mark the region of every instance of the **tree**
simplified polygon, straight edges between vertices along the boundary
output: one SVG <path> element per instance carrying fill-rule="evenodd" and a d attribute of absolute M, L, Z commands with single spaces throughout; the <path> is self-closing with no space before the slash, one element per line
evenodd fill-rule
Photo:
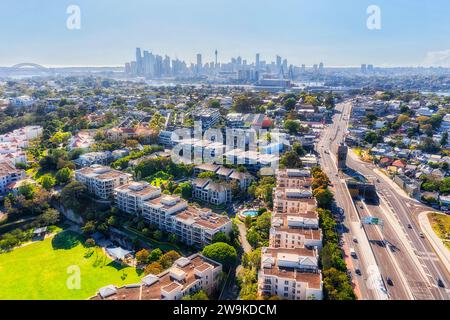
<path fill-rule="evenodd" d="M 163 271 L 164 270 L 160 263 L 156 262 L 153 262 L 146 267 L 144 271 L 144 274 L 148 275 L 149 274 L 157 275 Z"/>
<path fill-rule="evenodd" d="M 155 112 L 152 117 L 152 118 L 149 123 L 149 128 L 152 129 L 159 131 L 163 129 L 164 127 L 165 120 L 163 116 L 158 112 Z"/>
<path fill-rule="evenodd" d="M 292 120 L 286 120 L 284 124 L 284 129 L 288 131 L 289 133 L 294 135 L 298 133 L 300 129 L 300 124 L 298 121 Z"/>
<path fill-rule="evenodd" d="M 347 274 L 334 268 L 332 268 L 323 271 L 323 279 L 325 295 L 328 300 L 355 300 L 356 298 L 352 287 L 350 284 Z"/>
<path fill-rule="evenodd" d="M 282 156 L 280 160 L 280 164 L 284 166 L 286 168 L 292 168 L 290 169 L 300 168 L 302 167 L 302 163 L 299 156 L 296 152 L 292 151 L 285 152 Z"/>
<path fill-rule="evenodd" d="M 229 243 L 230 243 L 230 239 L 229 235 L 228 235 L 224 232 L 218 232 L 213 236 L 212 243 L 220 242 Z"/>
<path fill-rule="evenodd" d="M 449 135 L 448 131 L 445 131 L 442 135 L 440 142 L 441 146 L 443 146 L 447 145 L 448 141 Z"/>
<path fill-rule="evenodd" d="M 203 172 L 202 171 L 199 175 L 198 173 L 198 178 L 205 179 L 215 179 L 217 176 L 215 172 L 207 171 Z"/>
<path fill-rule="evenodd" d="M 87 221 L 85 225 L 81 228 L 82 230 L 85 235 L 90 235 L 94 233 L 96 229 L 96 226 L 94 221 Z"/>
<path fill-rule="evenodd" d="M 256 228 L 251 228 L 247 233 L 246 237 L 247 239 L 247 240 L 252 247 L 257 247 L 260 241 L 260 237 L 259 233 L 254 229 Z"/>
<path fill-rule="evenodd" d="M 24 196 L 27 199 L 31 199 L 33 196 L 36 190 L 36 188 L 34 184 L 27 182 L 23 182 L 19 187 L 19 194 Z"/>
<path fill-rule="evenodd" d="M 221 105 L 219 100 L 215 99 L 210 99 L 208 102 L 208 106 L 211 108 L 220 108 Z"/>
<path fill-rule="evenodd" d="M 287 111 L 288 110 L 293 110 L 297 102 L 296 99 L 295 99 L 291 97 L 291 98 L 286 99 L 283 104 Z"/>
<path fill-rule="evenodd" d="M 172 243 L 178 242 L 177 241 L 178 239 L 176 235 L 177 234 L 171 233 L 168 236 L 168 241 Z"/>
<path fill-rule="evenodd" d="M 55 177 L 57 184 L 61 185 L 66 183 L 69 182 L 73 174 L 73 171 L 70 169 L 66 167 L 66 168 L 59 169 L 55 175 Z"/>
<path fill-rule="evenodd" d="M 161 257 L 163 254 L 161 250 L 162 249 L 157 248 L 153 250 L 152 250 L 148 258 L 148 260 L 153 262 L 154 261 L 158 261 Z"/>
<path fill-rule="evenodd" d="M 261 260 L 261 248 L 258 248 L 248 253 L 244 253 L 242 262 L 244 267 L 247 268 L 251 268 L 257 270 L 260 268 Z"/>
<path fill-rule="evenodd" d="M 251 228 L 250 227 L 252 223 L 252 217 L 247 215 L 246 217 L 245 215 L 244 223 L 247 228 Z"/>
<path fill-rule="evenodd" d="M 192 195 L 193 188 L 191 184 L 192 183 L 187 182 L 179 184 L 179 188 L 181 189 L 181 196 L 185 199 L 189 199 L 193 196 Z"/>
<path fill-rule="evenodd" d="M 148 259 L 149 259 L 150 253 L 145 249 L 141 249 L 143 250 L 138 251 L 135 256 L 138 263 L 142 264 L 147 263 Z"/>
<path fill-rule="evenodd" d="M 49 190 L 55 185 L 56 181 L 51 175 L 47 174 L 45 175 L 44 175 L 40 178 L 40 182 L 43 188 L 47 190 Z"/>
<path fill-rule="evenodd" d="M 96 244 L 94 239 L 90 238 L 88 238 L 85 242 L 85 247 L 90 248 L 95 246 Z"/>
<path fill-rule="evenodd" d="M 57 210 L 50 208 L 49 208 L 42 214 L 38 217 L 38 221 L 39 225 L 43 226 L 47 226 L 56 224 L 59 220 L 60 218 L 60 214 Z"/>
<path fill-rule="evenodd" d="M 156 240 L 161 240 L 163 237 L 163 233 L 161 232 L 163 231 L 157 230 L 153 233 L 153 238 Z"/>
<path fill-rule="evenodd" d="M 297 141 L 293 143 L 292 147 L 292 151 L 293 151 L 299 155 L 301 157 L 305 155 L 306 153 L 305 149 L 303 147 L 300 142 Z"/>
<path fill-rule="evenodd" d="M 256 228 L 260 234 L 263 240 L 268 239 L 271 226 L 271 213 L 269 212 L 265 212 L 257 218 L 256 223 Z"/>
<path fill-rule="evenodd" d="M 168 252 L 164 254 L 163 254 L 159 260 L 159 262 L 164 269 L 171 267 L 174 262 L 181 257 L 179 253 L 173 250 L 172 250 Z"/>
<path fill-rule="evenodd" d="M 236 261 L 237 257 L 237 253 L 235 248 L 226 243 L 218 242 L 207 246 L 203 249 L 202 254 L 207 257 L 222 264 L 225 270 L 228 270 Z"/>
<path fill-rule="evenodd" d="M 379 136 L 376 132 L 372 131 L 370 131 L 366 133 L 364 139 L 366 142 L 373 145 L 379 142 L 380 141 L 380 137 Z"/>
<path fill-rule="evenodd" d="M 196 293 L 191 295 L 187 295 L 182 298 L 182 300 L 209 300 L 209 299 L 206 293 L 202 290 L 200 290 L 200 291 Z"/>
<path fill-rule="evenodd" d="M 320 103 L 316 96 L 308 95 L 307 95 L 304 100 L 305 105 L 306 104 L 309 104 L 315 106 L 321 105 L 320 104 Z"/>
<path fill-rule="evenodd" d="M 111 216 L 107 219 L 107 224 L 110 226 L 116 226 L 117 224 L 117 220 L 116 216 L 113 215 Z"/>
<path fill-rule="evenodd" d="M 87 189 L 85 185 L 77 181 L 73 181 L 67 185 L 63 188 L 60 195 L 61 203 L 67 208 L 73 209 L 77 210 L 83 207 L 85 203 Z"/>
<path fill-rule="evenodd" d="M 314 195 L 317 201 L 318 207 L 323 208 L 329 208 L 331 205 L 333 200 L 333 196 L 332 192 L 327 189 L 325 189 L 319 188 L 314 191 Z"/>

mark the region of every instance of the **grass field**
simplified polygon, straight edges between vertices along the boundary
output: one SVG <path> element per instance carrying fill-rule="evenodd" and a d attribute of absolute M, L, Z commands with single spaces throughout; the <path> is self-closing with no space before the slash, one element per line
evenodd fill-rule
<path fill-rule="evenodd" d="M 70 231 L 64 231 L 52 238 L 48 238 L 41 242 L 36 242 L 14 250 L 8 253 L 0 254 L 0 300 L 11 299 L 16 300 L 27 299 L 60 300 L 73 299 L 80 300 L 95 295 L 99 288 L 111 284 L 119 286 L 126 284 L 138 283 L 141 278 L 135 268 L 125 267 L 111 260 L 98 248 L 90 249 L 83 246 L 84 238 L 80 235 Z M 74 271 L 70 272 L 69 266 L 77 266 L 80 271 L 80 289 L 69 289 L 66 283 L 70 277 L 74 275 Z"/>
<path fill-rule="evenodd" d="M 450 250 L 450 216 L 444 214 L 440 214 L 432 213 L 434 214 L 429 214 L 429 219 L 433 229 L 437 236 L 443 240 L 447 248 Z"/>

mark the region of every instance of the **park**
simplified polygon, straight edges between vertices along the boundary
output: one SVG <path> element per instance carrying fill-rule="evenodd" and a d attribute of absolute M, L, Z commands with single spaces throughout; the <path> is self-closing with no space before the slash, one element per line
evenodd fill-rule
<path fill-rule="evenodd" d="M 95 295 L 98 289 L 107 285 L 121 286 L 140 282 L 140 273 L 134 268 L 123 265 L 108 258 L 100 247 L 85 247 L 85 238 L 80 234 L 70 231 L 64 231 L 42 241 L 29 243 L 10 252 L 0 254 L 0 300 L 83 300 Z M 79 271 L 80 279 L 80 287 L 71 289 L 67 285 L 69 277 L 73 277 L 74 266 Z"/>

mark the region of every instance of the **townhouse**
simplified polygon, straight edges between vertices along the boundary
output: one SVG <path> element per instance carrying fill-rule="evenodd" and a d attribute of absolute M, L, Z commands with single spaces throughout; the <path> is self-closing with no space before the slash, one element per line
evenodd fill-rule
<path fill-rule="evenodd" d="M 92 297 L 91 300 L 181 300 L 184 296 L 193 294 L 201 290 L 205 292 L 209 295 L 213 294 L 218 288 L 220 281 L 220 277 L 222 270 L 221 264 L 200 254 L 195 254 L 189 257 L 182 257 L 176 260 L 171 268 L 157 275 L 151 274 L 147 275 L 141 279 L 141 283 L 138 284 L 125 286 L 120 288 L 110 285 L 100 289 L 96 296 Z"/>
<path fill-rule="evenodd" d="M 246 190 L 255 179 L 250 173 L 244 172 L 240 172 L 235 169 L 231 169 L 223 167 L 219 165 L 213 164 L 205 163 L 199 165 L 194 168 L 194 174 L 197 175 L 203 172 L 208 172 L 215 173 L 217 177 L 225 181 L 229 182 L 233 181 L 237 182 L 241 190 Z"/>
<path fill-rule="evenodd" d="M 126 184 L 131 181 L 131 175 L 124 173 L 120 171 L 114 170 L 109 167 L 100 165 L 94 165 L 75 171 L 75 179 L 80 182 L 86 185 L 88 192 L 94 194 L 98 197 L 105 200 L 110 200 L 114 195 L 114 190 L 118 187 Z"/>
<path fill-rule="evenodd" d="M 110 163 L 112 159 L 112 153 L 109 151 L 100 151 L 98 152 L 93 152 L 82 154 L 78 159 L 74 160 L 75 164 L 81 167 L 91 166 L 95 164 L 102 165 L 106 165 Z"/>
<path fill-rule="evenodd" d="M 196 178 L 192 183 L 193 189 L 192 194 L 193 198 L 215 205 L 220 205 L 224 204 L 231 203 L 232 199 L 232 191 L 230 186 L 226 183 L 221 183 L 215 182 L 211 179 L 206 179 Z"/>

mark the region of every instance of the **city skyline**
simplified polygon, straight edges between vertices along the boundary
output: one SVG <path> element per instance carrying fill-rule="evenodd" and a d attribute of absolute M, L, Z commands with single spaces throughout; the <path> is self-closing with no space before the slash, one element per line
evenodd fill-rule
<path fill-rule="evenodd" d="M 376 2 L 381 11 L 381 30 L 369 30 L 366 24 L 369 1 L 343 1 L 338 5 L 328 0 L 313 3 L 306 1 L 286 1 L 277 4 L 266 1 L 256 3 L 241 3 L 237 6 L 224 1 L 217 1 L 213 7 L 203 0 L 180 2 L 170 1 L 135 1 L 125 4 L 115 0 L 106 2 L 81 0 L 76 3 L 81 9 L 81 30 L 69 30 L 66 26 L 68 1 L 62 1 L 56 5 L 50 1 L 31 1 L 26 4 L 5 0 L 0 5 L 0 11 L 6 14 L 0 20 L 0 34 L 6 47 L 0 53 L 0 65 L 9 66 L 22 62 L 31 62 L 51 66 L 123 66 L 124 62 L 129 61 L 133 48 L 140 47 L 191 63 L 196 63 L 196 53 L 202 53 L 204 62 L 214 61 L 217 48 L 219 61 L 229 61 L 232 56 L 254 61 L 256 53 L 260 53 L 262 60 L 271 61 L 278 55 L 285 57 L 294 65 L 312 65 L 323 61 L 326 66 L 340 67 L 373 64 L 379 66 L 450 66 L 450 42 L 444 37 L 450 29 L 450 24 L 444 14 L 450 9 L 450 4 L 442 0 L 425 3 L 400 0 L 394 4 L 384 0 Z"/>

